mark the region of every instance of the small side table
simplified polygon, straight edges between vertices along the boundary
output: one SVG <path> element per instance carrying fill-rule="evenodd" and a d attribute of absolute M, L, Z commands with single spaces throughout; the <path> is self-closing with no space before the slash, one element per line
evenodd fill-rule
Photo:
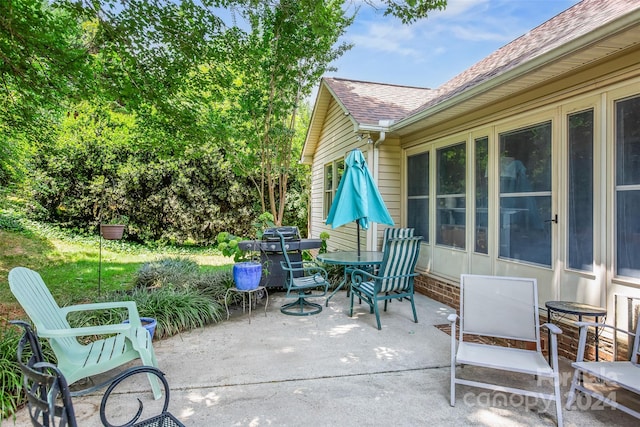
<path fill-rule="evenodd" d="M 570 315 L 577 316 L 578 321 L 582 321 L 583 316 L 594 317 L 597 324 L 599 317 L 606 318 L 607 313 L 606 309 L 582 303 L 567 301 L 547 301 L 545 305 L 547 309 L 547 318 L 550 323 L 551 321 L 552 312 L 558 313 L 560 318 Z M 595 358 L 597 362 L 599 359 L 599 334 L 597 326 L 595 329 Z M 551 341 L 550 332 L 548 332 L 548 344 Z M 549 351 L 549 361 L 551 364 L 551 355 Z"/>
<path fill-rule="evenodd" d="M 265 286 L 259 286 L 254 289 L 245 290 L 239 289 L 235 287 L 228 288 L 225 294 L 225 306 L 227 313 L 227 321 L 230 315 L 227 301 L 229 292 L 233 291 L 242 295 L 243 300 L 242 305 L 244 314 L 245 310 L 245 298 L 248 297 L 248 301 L 249 323 L 251 323 L 252 298 L 256 298 L 256 306 L 257 304 L 257 296 L 259 291 L 264 291 L 265 295 L 265 317 L 267 316 L 268 296 L 267 290 Z"/>

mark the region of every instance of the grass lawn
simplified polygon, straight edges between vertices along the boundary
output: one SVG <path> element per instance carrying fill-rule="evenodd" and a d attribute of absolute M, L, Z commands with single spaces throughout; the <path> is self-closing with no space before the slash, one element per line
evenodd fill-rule
<path fill-rule="evenodd" d="M 8 285 L 8 272 L 16 266 L 24 266 L 39 272 L 60 306 L 70 302 L 90 302 L 98 293 L 99 281 L 101 292 L 126 288 L 132 285 L 135 272 L 146 262 L 166 257 L 187 257 L 197 262 L 203 269 L 232 269 L 233 259 L 216 254 L 214 250 L 203 248 L 167 248 L 151 249 L 138 245 L 134 245 L 121 241 L 102 241 L 102 260 L 100 269 L 100 239 L 89 237 L 79 238 L 38 230 L 30 230 L 12 231 L 0 229 L 0 324 L 21 314 L 21 310 L 11 292 Z"/>

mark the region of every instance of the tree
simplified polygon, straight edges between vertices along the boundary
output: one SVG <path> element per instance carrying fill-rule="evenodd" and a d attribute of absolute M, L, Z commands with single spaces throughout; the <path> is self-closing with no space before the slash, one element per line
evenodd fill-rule
<path fill-rule="evenodd" d="M 80 164 L 86 159 L 81 155 L 74 159 L 55 145 L 56 134 L 65 130 L 61 124 L 84 101 L 100 107 L 100 113 L 115 118 L 114 112 L 134 121 L 130 128 L 138 130 L 123 162 L 132 160 L 130 171 L 143 171 L 149 156 L 168 166 L 149 171 L 148 182 L 165 189 L 165 173 L 181 192 L 189 191 L 189 180 L 211 181 L 197 169 L 201 158 L 211 165 L 221 165 L 219 176 L 228 176 L 227 157 L 233 157 L 239 183 L 251 179 L 259 195 L 260 212 L 270 211 L 279 225 L 287 213 L 289 181 L 294 178 L 297 195 L 304 191 L 300 169 L 291 163 L 297 158 L 305 133 L 298 124 L 299 111 L 305 99 L 330 64 L 350 47 L 337 41 L 352 21 L 345 8 L 346 0 L 5 0 L 0 5 L 0 185 L 14 180 L 32 152 L 39 151 L 38 164 L 31 169 L 35 175 L 45 163 L 55 169 L 69 162 L 43 162 L 54 153 Z M 396 15 L 405 23 L 427 16 L 426 11 L 444 7 L 444 0 L 370 1 L 371 6 L 381 4 L 387 15 Z M 248 31 L 236 25 L 226 26 L 218 16 L 221 8 L 231 8 L 248 21 Z M 173 198 L 185 207 L 182 212 L 193 212 L 198 198 L 182 192 Z M 110 150 L 97 135 L 79 145 L 92 150 Z M 88 168 L 86 189 L 74 187 L 84 194 L 94 194 L 94 169 Z M 229 193 L 246 195 L 246 185 L 240 185 L 242 192 L 229 189 Z M 50 209 L 58 209 L 52 188 Z M 104 152 L 105 158 L 122 158 L 117 153 Z M 93 122 L 86 130 L 97 131 L 99 122 Z M 165 226 L 164 217 L 158 220 L 159 227 Z M 77 204 L 77 213 L 88 214 Z M 228 190 L 221 187 L 221 198 Z"/>
<path fill-rule="evenodd" d="M 291 174 L 296 131 L 296 120 L 300 106 L 322 74 L 329 69 L 329 64 L 350 47 L 345 44 L 335 44 L 352 21 L 352 17 L 346 17 L 342 9 L 342 2 L 312 2 L 288 0 L 271 5 L 264 3 L 241 12 L 251 26 L 251 31 L 244 37 L 239 38 L 235 47 L 236 56 L 232 65 L 236 76 L 236 84 L 226 93 L 233 101 L 233 116 L 237 132 L 235 153 L 238 165 L 250 165 L 243 166 L 246 173 L 256 172 L 258 179 L 255 185 L 262 201 L 263 210 L 271 212 L 275 219 L 276 224 L 280 225 L 284 216 L 288 181 Z"/>

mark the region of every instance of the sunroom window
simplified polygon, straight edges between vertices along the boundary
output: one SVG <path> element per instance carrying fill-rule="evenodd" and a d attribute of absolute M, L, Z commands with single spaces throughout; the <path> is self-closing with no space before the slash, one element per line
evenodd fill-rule
<path fill-rule="evenodd" d="M 503 258 L 524 261 L 547 266 L 551 266 L 551 225 L 548 221 L 551 217 L 551 122 L 499 134 L 500 150 L 500 213 L 499 256 Z"/>
<path fill-rule="evenodd" d="M 486 254 L 488 253 L 488 172 L 487 166 L 488 164 L 488 137 L 483 137 L 475 140 L 475 208 L 476 212 L 475 219 L 475 252 Z"/>
<path fill-rule="evenodd" d="M 436 243 L 442 245 L 464 249 L 466 245 L 466 214 L 465 191 L 466 185 L 465 181 L 466 173 L 466 143 L 461 143 L 443 148 L 437 150 L 437 230 Z"/>
<path fill-rule="evenodd" d="M 594 114 L 593 110 L 589 110 L 568 115 L 568 200 L 567 263 L 569 268 L 586 271 L 593 271 L 593 259 L 594 255 L 593 236 L 594 231 L 593 202 L 593 145 L 594 129 L 593 124 Z"/>
<path fill-rule="evenodd" d="M 423 237 L 425 243 L 429 241 L 429 152 L 419 154 L 407 157 L 407 186 L 408 192 L 407 211 L 407 226 L 415 229 L 415 235 Z"/>
<path fill-rule="evenodd" d="M 616 245 L 616 271 L 617 275 L 640 278 L 640 136 L 640 96 L 616 102 L 615 112 L 616 116 Z"/>

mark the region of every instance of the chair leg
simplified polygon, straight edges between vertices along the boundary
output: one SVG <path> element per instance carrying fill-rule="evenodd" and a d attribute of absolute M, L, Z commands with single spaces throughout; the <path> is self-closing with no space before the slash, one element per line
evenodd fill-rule
<path fill-rule="evenodd" d="M 157 363 L 154 352 L 152 347 L 148 350 L 144 349 L 140 349 L 139 352 L 140 358 L 143 365 L 157 367 Z M 162 392 L 160 389 L 160 381 L 155 375 L 151 374 L 147 374 L 152 390 L 155 400 L 162 398 Z"/>
<path fill-rule="evenodd" d="M 562 427 L 563 425 L 562 405 L 561 400 L 560 387 L 559 374 L 556 370 L 556 374 L 554 378 L 555 402 L 556 406 L 557 419 L 557 423 L 558 427 Z"/>
<path fill-rule="evenodd" d="M 376 300 L 374 296 L 372 307 L 374 310 L 376 318 L 378 331 L 379 330 L 381 330 L 381 325 L 379 311 L 378 303 L 377 298 Z"/>
<path fill-rule="evenodd" d="M 410 300 L 413 312 L 414 319 L 414 323 L 418 323 L 417 313 L 416 310 L 413 295 L 410 298 Z"/>
<path fill-rule="evenodd" d="M 455 406 L 456 401 L 455 388 L 455 371 L 456 367 L 455 366 L 455 362 L 452 362 L 451 368 L 450 379 L 450 404 L 452 407 Z"/>
<path fill-rule="evenodd" d="M 574 402 L 576 398 L 576 386 L 579 380 L 580 372 L 577 368 L 574 372 L 570 390 L 568 394 L 567 402 L 565 406 L 566 410 L 571 410 L 571 407 Z"/>
<path fill-rule="evenodd" d="M 318 314 L 322 311 L 322 307 L 320 304 L 314 303 L 307 301 L 304 297 L 300 296 L 296 301 L 281 306 L 280 310 L 283 314 L 297 316 L 306 316 Z"/>
<path fill-rule="evenodd" d="M 354 293 L 352 289 L 350 292 L 350 308 L 349 317 L 353 317 L 353 311 L 354 297 Z"/>

